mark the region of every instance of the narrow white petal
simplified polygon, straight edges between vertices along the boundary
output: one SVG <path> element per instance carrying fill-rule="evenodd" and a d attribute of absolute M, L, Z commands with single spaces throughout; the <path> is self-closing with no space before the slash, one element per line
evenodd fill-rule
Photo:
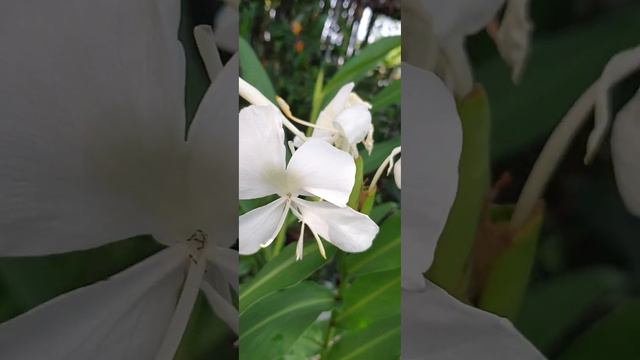
<path fill-rule="evenodd" d="M 275 108 L 275 104 L 268 99 L 256 88 L 241 78 L 239 78 L 239 95 L 248 102 L 253 105 L 262 106 L 272 106 Z"/>
<path fill-rule="evenodd" d="M 285 182 L 285 158 L 284 131 L 282 127 L 281 114 L 272 106 L 256 106 L 252 105 L 241 110 L 239 117 L 239 199 L 249 199 L 263 197 L 280 191 Z"/>
<path fill-rule="evenodd" d="M 402 291 L 402 359 L 413 360 L 431 359 L 436 360 L 463 359 L 494 360 L 497 356 L 501 359 L 536 360 L 544 360 L 543 356 L 522 336 L 508 320 L 463 304 L 436 286 L 429 282 L 422 291 Z"/>
<path fill-rule="evenodd" d="M 440 46 L 434 32 L 431 17 L 421 0 L 404 0 L 402 3 L 402 25 L 404 29 L 402 36 L 402 57 L 403 61 L 420 68 L 427 70 L 434 71 L 437 63 L 440 51 Z"/>
<path fill-rule="evenodd" d="M 500 53 L 503 58 L 512 69 L 512 82 L 518 83 L 522 75 L 529 52 L 531 33 L 533 27 L 529 15 L 529 0 L 508 0 L 504 16 L 499 29 L 496 35 L 496 43 Z"/>
<path fill-rule="evenodd" d="M 194 36 L 202 59 L 205 65 L 209 77 L 212 81 L 217 77 L 218 73 L 222 70 L 223 66 L 217 47 L 213 30 L 209 25 L 199 25 L 194 28 Z M 231 82 L 228 86 L 234 86 Z M 235 77 L 234 79 L 233 78 L 235 84 Z"/>
<path fill-rule="evenodd" d="M 401 160 L 400 158 L 396 164 L 395 163 L 394 170 L 394 176 L 395 182 L 398 188 L 401 188 Z"/>
<path fill-rule="evenodd" d="M 180 219 L 182 237 L 173 241 L 180 241 L 197 229 L 202 229 L 221 246 L 228 247 L 235 243 L 237 236 L 237 204 L 238 182 L 237 175 L 238 160 L 237 156 L 238 112 L 237 95 L 228 89 L 235 86 L 238 73 L 238 55 L 230 59 L 223 69 L 216 74 L 198 109 L 190 129 L 187 143 L 188 157 L 184 162 L 184 176 L 188 178 L 188 185 L 183 191 L 184 207 L 179 208 L 179 201 L 174 204 L 175 213 L 174 218 Z"/>
<path fill-rule="evenodd" d="M 453 90 L 458 97 L 463 97 L 472 90 L 474 81 L 472 67 L 465 48 L 465 37 L 457 37 L 449 40 L 442 45 L 443 59 L 446 68 L 448 68 L 447 73 L 450 74 L 453 87 Z"/>
<path fill-rule="evenodd" d="M 207 248 L 207 258 L 214 266 L 220 270 L 227 283 L 231 285 L 234 289 L 238 290 L 239 259 L 237 250 L 216 246 L 212 246 Z"/>
<path fill-rule="evenodd" d="M 285 204 L 287 202 L 284 198 L 280 198 L 271 203 L 253 210 L 239 217 L 239 253 L 242 255 L 250 255 L 260 250 L 261 246 L 272 241 L 282 225 L 280 222 L 287 208 Z"/>
<path fill-rule="evenodd" d="M 405 172 L 402 195 L 403 214 L 402 229 L 402 268 L 403 286 L 412 287 L 420 287 L 423 283 L 422 273 L 428 269 L 431 264 L 436 245 L 456 195 L 458 180 L 458 165 L 462 144 L 462 131 L 454 100 L 444 84 L 433 74 L 419 69 L 407 64 L 403 64 L 402 100 L 403 116 L 403 156 Z"/>
<path fill-rule="evenodd" d="M 611 142 L 612 156 L 616 181 L 623 200 L 630 212 L 639 217 L 640 217 L 640 161 L 637 160 L 640 153 L 640 88 L 637 94 L 628 102 L 618 114 L 613 125 Z"/>
<path fill-rule="evenodd" d="M 360 213 L 348 207 L 341 208 L 324 201 L 312 202 L 300 199 L 293 200 L 302 216 L 302 221 L 314 232 L 343 251 L 350 252 L 361 252 L 367 250 L 371 245 L 379 230 L 378 226 L 366 215 Z"/>
<path fill-rule="evenodd" d="M 151 231 L 156 224 L 164 222 L 173 199 L 171 189 L 182 186 L 179 172 L 173 172 L 180 162 L 174 151 L 184 139 L 184 54 L 178 39 L 180 2 L 135 0 L 118 3 L 91 0 L 59 3 L 38 0 L 25 2 L 0 2 L 0 14 L 2 54 L 0 58 L 0 190 L 0 255 L 38 255 L 90 248 L 112 241 Z"/>
<path fill-rule="evenodd" d="M 289 188 L 297 193 L 301 190 L 317 196 L 338 206 L 345 206 L 354 185 L 356 168 L 353 158 L 347 153 L 335 148 L 324 141 L 317 139 L 309 139 L 292 156 L 287 168 L 287 179 Z"/>
<path fill-rule="evenodd" d="M 203 291 L 207 300 L 215 314 L 222 320 L 237 334 L 239 334 L 239 317 L 237 309 L 214 289 L 215 288 L 206 281 L 201 284 L 201 288 Z"/>
<path fill-rule="evenodd" d="M 334 127 L 340 130 L 342 134 L 350 145 L 354 145 L 365 140 L 371 128 L 371 114 L 366 106 L 360 105 L 351 107 L 347 108 L 337 115 L 334 121 Z"/>
<path fill-rule="evenodd" d="M 184 246 L 176 246 L 164 250 L 106 280 L 64 294 L 0 325 L 0 358 L 7 360 L 47 360 L 123 359 L 127 360 L 152 359 L 156 353 L 170 321 L 184 277 L 184 270 L 189 260 Z"/>
<path fill-rule="evenodd" d="M 595 102 L 595 121 L 594 128 L 589 136 L 587 146 L 587 152 L 585 156 L 585 162 L 589 163 L 599 148 L 607 132 L 612 114 L 611 111 L 609 92 L 614 85 L 640 68 L 640 46 L 638 46 L 619 53 L 612 57 L 605 67 L 597 83 L 597 92 Z"/>

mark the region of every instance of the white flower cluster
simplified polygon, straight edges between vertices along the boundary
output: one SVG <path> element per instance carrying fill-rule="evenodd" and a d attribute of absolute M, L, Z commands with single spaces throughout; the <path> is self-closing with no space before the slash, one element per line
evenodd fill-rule
<path fill-rule="evenodd" d="M 309 228 L 317 242 L 321 255 L 326 256 L 321 237 L 345 252 L 361 252 L 368 249 L 379 230 L 378 226 L 366 215 L 358 212 L 346 205 L 355 182 L 356 167 L 353 156 L 357 156 L 357 143 L 372 144 L 366 140 L 372 132 L 371 117 L 368 105 L 352 92 L 353 84 L 345 85 L 320 114 L 317 125 L 311 137 L 307 137 L 294 126 L 284 115 L 295 121 L 315 126 L 292 116 L 287 105 L 280 99 L 282 112 L 256 89 L 240 78 L 240 95 L 252 104 L 239 112 L 239 196 L 241 200 L 259 198 L 275 194 L 279 199 L 240 216 L 239 233 L 239 254 L 250 255 L 271 244 L 281 230 L 289 212 L 293 213 L 302 224 L 295 257 L 302 260 L 302 253 L 305 227 Z M 297 147 L 289 146 L 292 154 L 288 164 L 286 160 L 284 125 L 297 136 Z"/>

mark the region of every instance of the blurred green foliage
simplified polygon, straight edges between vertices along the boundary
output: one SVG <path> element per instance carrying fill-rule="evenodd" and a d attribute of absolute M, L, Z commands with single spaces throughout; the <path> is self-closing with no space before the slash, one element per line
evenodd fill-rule
<path fill-rule="evenodd" d="M 629 214 L 622 203 L 614 181 L 608 142 L 601 150 L 593 163 L 585 167 L 583 160 L 590 124 L 579 133 L 550 183 L 545 195 L 546 206 L 543 225 L 529 286 L 520 312 L 515 321 L 516 326 L 551 359 L 640 359 L 640 349 L 636 342 L 640 320 L 636 301 L 640 288 L 640 220 Z M 468 46 L 474 65 L 476 79 L 486 88 L 492 112 L 491 150 L 493 179 L 507 172 L 511 175 L 512 183 L 498 194 L 498 202 L 507 204 L 515 202 L 533 164 L 547 137 L 572 104 L 599 75 L 609 58 L 619 51 L 640 44 L 640 1 L 572 0 L 559 2 L 551 0 L 532 0 L 532 15 L 535 25 L 531 56 L 521 83 L 517 85 L 511 83 L 508 70 L 485 33 L 481 33 L 471 38 Z M 612 94 L 615 111 L 639 88 L 640 77 L 639 73 L 617 86 Z"/>

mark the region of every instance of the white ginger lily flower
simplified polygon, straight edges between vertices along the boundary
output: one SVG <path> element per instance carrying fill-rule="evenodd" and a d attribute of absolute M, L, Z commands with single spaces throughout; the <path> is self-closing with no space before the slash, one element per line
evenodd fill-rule
<path fill-rule="evenodd" d="M 512 68 L 512 79 L 516 84 L 521 77 L 527 58 L 532 27 L 529 15 L 529 0 L 490 0 L 486 1 L 462 0 L 441 1 L 437 0 L 407 0 L 404 4 L 407 9 L 403 22 L 408 29 L 403 37 L 404 47 L 407 51 L 406 61 L 415 66 L 438 73 L 457 96 L 462 97 L 471 91 L 473 86 L 473 71 L 465 47 L 465 40 L 467 36 L 474 34 L 487 27 L 494 39 L 501 55 Z M 495 25 L 494 19 L 506 1 L 506 10 L 500 25 Z"/>
<path fill-rule="evenodd" d="M 316 124 L 318 127 L 313 130 L 312 138 L 318 138 L 333 144 L 340 149 L 349 152 L 356 159 L 359 155 L 357 148 L 357 144 L 362 142 L 365 148 L 370 154 L 373 148 L 373 135 L 374 129 L 370 112 L 371 104 L 362 100 L 353 90 L 355 83 L 350 83 L 345 85 L 338 91 L 334 97 L 319 114 Z"/>
<path fill-rule="evenodd" d="M 379 228 L 369 217 L 346 206 L 355 178 L 355 163 L 348 154 L 333 147 L 326 142 L 318 139 L 309 139 L 294 153 L 286 166 L 285 136 L 282 126 L 283 115 L 272 105 L 260 106 L 252 105 L 240 111 L 239 140 L 239 199 L 251 199 L 276 194 L 280 197 L 269 204 L 246 213 L 239 218 L 239 253 L 245 255 L 252 254 L 271 243 L 282 228 L 289 210 L 302 222 L 302 229 L 297 249 L 297 258 L 301 259 L 304 227 L 308 227 L 316 239 L 322 255 L 324 251 L 320 237 L 346 252 L 360 252 L 369 249 Z M 318 196 L 322 201 L 306 201 L 299 196 Z"/>
<path fill-rule="evenodd" d="M 584 162 L 588 163 L 592 160 L 607 135 L 612 115 L 609 91 L 619 82 L 640 69 L 640 45 L 621 52 L 612 57 L 599 77 L 574 104 L 552 133 L 539 156 L 517 202 L 512 220 L 514 226 L 522 225 L 534 208 L 535 204 L 542 195 L 551 176 L 569 147 L 575 135 L 590 118 L 589 114 L 594 113 L 594 128 L 589 137 Z M 640 150 L 640 87 L 638 93 L 620 110 L 615 119 L 611 134 L 611 145 L 613 165 L 616 181 L 624 203 L 630 212 L 640 217 L 640 192 L 637 185 L 640 181 L 640 163 L 636 160 Z"/>
<path fill-rule="evenodd" d="M 38 256 L 94 248 L 121 239 L 148 233 L 169 247 L 106 280 L 66 293 L 0 325 L 0 358 L 10 360 L 173 359 L 200 287 L 216 313 L 237 332 L 238 319 L 229 294 L 229 285 L 237 289 L 237 253 L 229 248 L 236 239 L 235 182 L 219 174 L 235 168 L 236 161 L 227 150 L 234 147 L 236 103 L 228 90 L 238 76 L 236 57 L 223 69 L 212 39 L 199 47 L 210 49 L 203 53 L 212 82 L 201 104 L 186 142 L 184 101 L 185 69 L 184 52 L 178 40 L 180 1 L 134 0 L 116 3 L 89 0 L 81 2 L 3 2 L 0 8 L 2 54 L 0 64 L 0 180 L 0 256 Z"/>
<path fill-rule="evenodd" d="M 499 353 L 501 358 L 530 360 L 545 359 L 507 320 L 464 304 L 452 297 L 421 275 L 430 267 L 437 242 L 456 194 L 458 179 L 458 164 L 462 143 L 462 131 L 454 100 L 446 87 L 435 75 L 404 63 L 402 88 L 405 153 L 403 157 L 409 164 L 402 194 L 403 213 L 402 232 L 402 359 L 417 360 L 471 359 L 494 360 Z M 426 115 L 424 109 L 430 109 Z"/>

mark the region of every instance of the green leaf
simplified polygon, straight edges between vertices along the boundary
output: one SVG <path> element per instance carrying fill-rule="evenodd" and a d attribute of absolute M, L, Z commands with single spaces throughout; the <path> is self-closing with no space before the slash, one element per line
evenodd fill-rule
<path fill-rule="evenodd" d="M 244 38 L 239 37 L 239 54 L 241 77 L 250 84 L 257 88 L 264 95 L 270 100 L 275 103 L 276 92 L 268 75 L 251 46 Z"/>
<path fill-rule="evenodd" d="M 640 343 L 638 340 L 638 334 L 640 334 L 640 299 L 635 299 L 627 302 L 599 321 L 575 340 L 560 356 L 558 360 L 590 360 L 613 359 L 636 359 L 640 358 Z"/>
<path fill-rule="evenodd" d="M 356 210 L 358 210 L 359 201 L 363 182 L 363 162 L 362 157 L 358 157 L 355 161 L 356 169 L 355 180 L 353 188 L 348 201 L 348 206 Z"/>
<path fill-rule="evenodd" d="M 394 202 L 387 202 L 374 206 L 369 215 L 374 222 L 379 223 L 389 214 L 398 210 L 398 205 Z"/>
<path fill-rule="evenodd" d="M 463 146 L 459 166 L 459 176 L 458 191 L 446 224 L 437 246 L 433 263 L 428 273 L 428 277 L 436 284 L 445 289 L 451 294 L 460 298 L 465 290 L 465 271 L 468 258 L 475 239 L 483 205 L 490 185 L 489 150 L 490 115 L 488 102 L 485 92 L 480 88 L 476 88 L 458 107 L 463 129 Z"/>
<path fill-rule="evenodd" d="M 363 173 L 368 174 L 376 171 L 381 164 L 389 155 L 392 150 L 396 147 L 400 146 L 401 140 L 399 135 L 395 137 L 375 144 L 371 155 L 368 154 L 366 150 L 361 150 L 360 155 L 364 160 L 363 169 Z"/>
<path fill-rule="evenodd" d="M 239 339 L 240 351 L 240 357 L 246 359 L 274 359 L 284 355 L 309 326 L 315 321 L 321 312 L 331 309 L 334 303 L 333 293 L 328 289 L 311 282 L 303 282 L 295 286 L 270 295 L 260 300 L 256 305 L 251 307 L 240 315 L 240 335 Z"/>
<path fill-rule="evenodd" d="M 395 80 L 374 96 L 371 101 L 372 109 L 374 111 L 393 104 L 399 104 L 401 97 L 401 91 L 400 80 Z"/>
<path fill-rule="evenodd" d="M 377 321 L 395 314 L 400 314 L 400 268 L 382 272 L 373 273 L 356 278 L 352 285 L 343 291 L 343 306 L 335 320 L 338 327 L 353 329 L 363 329 L 368 327 Z"/>
<path fill-rule="evenodd" d="M 600 304 L 610 296 L 622 294 L 626 288 L 628 281 L 624 274 L 615 269 L 606 267 L 598 267 L 574 271 L 531 287 L 528 291 L 520 314 L 516 322 L 517 328 L 535 345 L 544 352 L 550 350 L 562 337 L 567 335 L 578 325 Z"/>
<path fill-rule="evenodd" d="M 312 99 L 312 110 L 310 116 L 310 122 L 315 123 L 319 114 L 320 108 L 322 106 L 323 94 L 324 70 L 320 69 L 318 73 L 314 87 L 314 91 Z M 312 128 L 307 128 L 307 136 L 311 136 Z"/>
<path fill-rule="evenodd" d="M 292 346 L 288 353 L 283 358 L 283 360 L 307 360 L 321 353 L 324 343 L 325 332 L 327 331 L 328 321 L 314 322 L 300 337 Z"/>
<path fill-rule="evenodd" d="M 364 252 L 355 254 L 348 254 L 345 258 L 345 264 L 347 273 L 354 276 L 371 273 L 371 272 L 382 271 L 399 268 L 400 266 L 400 253 L 401 217 L 400 213 L 393 213 L 380 227 L 380 231 L 373 243 L 370 249 Z"/>
<path fill-rule="evenodd" d="M 295 251 L 296 243 L 292 243 L 287 246 L 261 269 L 252 280 L 240 287 L 239 306 L 241 313 L 248 309 L 252 304 L 261 298 L 276 291 L 296 284 L 304 280 L 319 268 L 326 264 L 329 261 L 322 258 L 319 252 L 315 241 L 310 241 L 303 247 L 303 258 L 300 262 L 295 260 Z M 325 247 L 327 258 L 330 259 L 335 252 L 335 247 L 327 245 Z"/>
<path fill-rule="evenodd" d="M 526 224 L 515 233 L 511 239 L 511 245 L 497 258 L 487 279 L 479 300 L 478 307 L 489 312 L 514 320 L 519 312 L 529 281 L 530 273 L 535 257 L 539 235 L 543 219 L 543 211 L 539 209 Z M 498 212 L 507 213 L 507 217 L 502 223 L 508 226 L 512 206 L 503 206 L 492 210 L 494 214 Z"/>
<path fill-rule="evenodd" d="M 328 360 L 379 360 L 398 359 L 400 356 L 400 316 L 394 316 L 378 322 L 361 331 L 347 332 L 331 349 L 327 357 Z"/>
<path fill-rule="evenodd" d="M 367 46 L 359 53 L 346 62 L 325 86 L 323 92 L 325 100 L 332 97 L 337 90 L 344 85 L 350 82 L 359 80 L 365 76 L 367 72 L 375 68 L 381 62 L 382 62 L 390 51 L 400 46 L 400 36 L 393 36 L 380 39 L 374 43 Z"/>

